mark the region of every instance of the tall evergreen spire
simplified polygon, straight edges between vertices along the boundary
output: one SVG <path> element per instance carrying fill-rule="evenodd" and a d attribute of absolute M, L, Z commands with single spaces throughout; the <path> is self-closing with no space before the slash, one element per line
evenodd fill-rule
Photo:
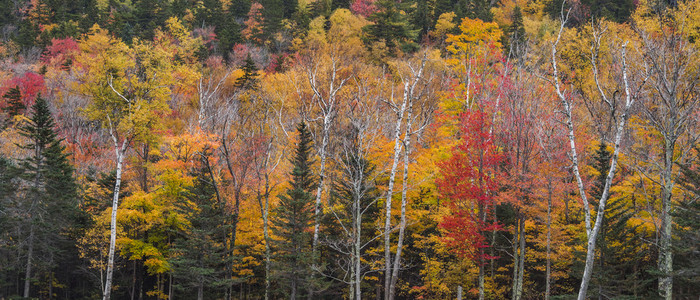
<path fill-rule="evenodd" d="M 312 238 L 310 229 L 314 219 L 313 205 L 316 180 L 311 171 L 312 161 L 310 157 L 311 153 L 312 139 L 305 123 L 301 122 L 297 127 L 299 139 L 292 162 L 293 167 L 289 187 L 285 193 L 278 196 L 280 201 L 272 219 L 273 231 L 278 238 L 275 242 L 278 264 L 275 269 L 281 285 L 285 292 L 286 298 L 295 299 L 309 288 L 311 271 L 312 256 L 311 243 Z"/>

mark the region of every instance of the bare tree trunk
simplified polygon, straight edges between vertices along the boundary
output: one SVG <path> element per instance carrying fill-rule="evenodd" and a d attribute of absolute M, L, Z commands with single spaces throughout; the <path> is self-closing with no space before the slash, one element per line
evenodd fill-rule
<path fill-rule="evenodd" d="M 556 47 L 560 40 L 565 25 L 568 19 L 568 12 L 565 17 L 562 7 L 561 23 L 557 38 L 552 46 L 551 59 L 553 71 L 553 77 L 552 82 L 555 87 L 556 93 L 562 104 L 567 126 L 573 172 L 577 182 L 579 193 L 583 203 L 587 236 L 587 252 L 585 265 L 577 300 L 586 300 L 586 295 L 593 269 L 596 243 L 605 212 L 605 206 L 609 196 L 609 192 L 616 170 L 621 140 L 633 101 L 627 75 L 626 52 L 626 43 L 622 45 L 622 72 L 625 91 L 625 103 L 617 125 L 614 140 L 614 150 L 610 166 L 600 198 L 595 224 L 591 227 L 591 217 L 590 206 L 579 170 L 579 166 L 575 140 L 573 120 L 573 111 L 571 99 L 562 92 L 558 75 L 558 70 L 556 61 L 557 53 Z M 609 107 L 614 118 L 617 109 L 616 104 L 608 99 L 598 81 L 597 58 L 597 53 L 602 33 L 594 31 L 594 46 L 591 58 L 595 82 L 602 99 Z"/>
<path fill-rule="evenodd" d="M 317 190 L 314 208 L 314 215 L 315 219 L 314 224 L 314 231 L 312 247 L 312 253 L 314 261 L 316 256 L 319 236 L 321 204 L 323 186 L 325 181 L 325 167 L 327 156 L 327 148 L 329 141 L 329 137 L 332 115 L 326 114 L 323 119 L 322 140 L 321 146 L 318 153 L 320 158 L 319 183 Z"/>
<path fill-rule="evenodd" d="M 511 300 L 517 300 L 517 293 L 519 278 L 520 277 L 519 272 L 519 265 L 520 257 L 518 249 L 519 241 L 518 243 L 519 236 L 520 224 L 522 221 L 520 217 L 518 217 L 517 222 L 515 229 L 515 233 L 513 237 L 512 245 L 513 249 L 513 275 L 512 292 Z"/>
<path fill-rule="evenodd" d="M 123 163 L 124 157 L 126 153 L 127 140 L 123 140 L 121 148 L 118 145 L 116 137 L 112 136 L 115 143 L 115 150 L 117 157 L 117 165 L 115 179 L 115 186 L 113 196 L 112 210 L 110 228 L 110 242 L 107 268 L 103 300 L 109 300 L 111 296 L 112 283 L 114 264 L 114 260 L 116 241 L 117 212 L 121 182 Z"/>
<path fill-rule="evenodd" d="M 391 300 L 391 286 L 392 278 L 391 249 L 391 214 L 394 183 L 395 183 L 395 177 L 401 152 L 401 129 L 408 99 L 404 98 L 403 102 L 397 113 L 397 118 L 394 133 L 394 154 L 392 166 L 390 173 L 387 194 L 385 204 L 384 246 L 385 258 L 384 295 L 386 300 Z"/>
<path fill-rule="evenodd" d="M 672 290 L 673 284 L 672 280 L 673 264 L 671 244 L 672 236 L 672 226 L 671 205 L 672 191 L 674 184 L 672 171 L 673 163 L 673 154 L 675 146 L 675 141 L 670 141 L 666 138 L 664 153 L 664 168 L 662 172 L 662 201 L 660 245 L 658 264 L 659 269 L 662 274 L 659 279 L 658 286 L 660 295 L 663 299 L 672 300 Z"/>
<path fill-rule="evenodd" d="M 405 234 L 406 222 L 407 195 L 408 185 L 408 175 L 410 159 L 409 158 L 410 153 L 413 109 L 413 102 L 410 98 L 408 101 L 406 132 L 404 139 L 403 172 L 402 184 L 401 207 L 399 229 L 399 234 L 397 244 L 397 248 L 393 266 L 390 290 L 390 299 L 394 299 L 396 286 L 400 268 L 400 263 Z"/>
<path fill-rule="evenodd" d="M 546 224 L 547 228 L 546 243 L 546 279 L 545 300 L 549 300 L 551 291 L 551 220 L 552 198 L 552 179 L 548 177 L 548 191 Z"/>
<path fill-rule="evenodd" d="M 520 245 L 519 244 L 520 250 L 520 259 L 518 267 L 519 271 L 518 283 L 516 291 L 516 295 L 515 299 L 518 300 L 522 299 L 522 294 L 524 278 L 524 269 L 526 245 L 525 226 L 525 219 L 522 215 L 520 225 L 520 237 L 519 241 Z"/>

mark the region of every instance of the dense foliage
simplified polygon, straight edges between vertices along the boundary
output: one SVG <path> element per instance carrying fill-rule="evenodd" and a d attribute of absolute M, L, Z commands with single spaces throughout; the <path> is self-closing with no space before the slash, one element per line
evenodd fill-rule
<path fill-rule="evenodd" d="M 700 294 L 699 264 L 700 194 L 700 1 L 547 0 L 202 0 L 77 0 L 0 0 L 0 299 L 342 299 L 449 299 L 459 297 L 485 299 L 690 299 Z"/>

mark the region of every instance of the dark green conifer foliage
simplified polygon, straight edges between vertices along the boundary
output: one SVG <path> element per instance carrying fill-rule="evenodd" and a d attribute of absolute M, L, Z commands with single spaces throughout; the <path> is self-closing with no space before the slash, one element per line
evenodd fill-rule
<path fill-rule="evenodd" d="M 365 34 L 364 41 L 371 49 L 373 42 L 383 41 L 388 49 L 390 56 L 395 56 L 400 49 L 404 52 L 411 52 L 417 50 L 417 44 L 414 42 L 418 35 L 419 29 L 414 29 L 413 25 L 409 22 L 408 16 L 404 13 L 408 7 L 409 2 L 399 2 L 391 0 L 379 0 L 374 3 L 379 9 L 367 18 L 372 24 L 362 27 Z"/>
<path fill-rule="evenodd" d="M 506 52 L 509 56 L 513 57 L 520 58 L 522 51 L 525 46 L 526 38 L 526 34 L 523 22 L 523 17 L 521 9 L 519 6 L 516 6 L 513 11 L 513 17 L 512 24 L 508 28 L 507 35 L 504 35 L 504 38 L 508 40 L 503 44 L 506 48 Z"/>
<path fill-rule="evenodd" d="M 59 262 L 63 261 L 68 252 L 75 251 L 72 244 L 67 238 L 74 226 L 78 215 L 77 186 L 73 177 L 73 168 L 70 164 L 64 147 L 54 130 L 55 124 L 47 103 L 40 95 L 32 107 L 32 114 L 31 119 L 20 127 L 21 134 L 28 139 L 28 143 L 20 146 L 30 151 L 31 155 L 20 162 L 19 168 L 26 187 L 24 201 L 20 205 L 19 209 L 24 212 L 24 226 L 28 232 L 26 239 L 27 255 L 27 260 L 31 262 L 34 270 L 30 278 L 35 279 L 51 277 Z"/>
<path fill-rule="evenodd" d="M 416 0 L 415 7 L 412 12 L 412 22 L 419 31 L 418 38 L 419 40 L 427 34 L 434 26 L 436 20 L 436 16 L 434 15 L 430 6 L 432 2 L 429 0 Z"/>
<path fill-rule="evenodd" d="M 24 113 L 26 107 L 22 101 L 21 91 L 18 86 L 9 89 L 3 96 L 6 103 L 3 109 L 8 115 L 8 119 L 12 119 L 13 116 L 19 115 Z"/>
<path fill-rule="evenodd" d="M 376 201 L 381 195 L 373 180 L 376 168 L 372 163 L 365 158 L 358 140 L 356 128 L 351 128 L 348 139 L 349 144 L 343 152 L 340 164 L 339 176 L 333 180 L 331 185 L 329 206 L 333 208 L 333 213 L 324 216 L 324 238 L 327 242 L 321 253 L 321 264 L 326 266 L 326 272 L 337 278 L 344 278 L 349 271 L 347 265 L 349 253 L 353 253 L 353 243 L 358 235 L 362 245 L 366 245 L 361 251 L 361 256 L 368 260 L 367 250 L 378 245 L 380 241 L 376 238 L 375 223 L 380 217 L 380 207 Z M 339 297 L 347 293 L 347 284 L 340 284 L 334 289 Z M 363 273 L 366 268 L 366 262 L 363 263 Z M 375 291 L 370 286 L 368 286 L 368 291 Z M 359 224 L 355 221 L 360 220 Z"/>
<path fill-rule="evenodd" d="M 178 205 L 178 211 L 186 216 L 190 224 L 188 231 L 179 232 L 172 251 L 177 254 L 171 261 L 176 280 L 176 287 L 181 290 L 178 294 L 187 295 L 193 299 L 214 299 L 222 296 L 226 284 L 225 269 L 227 259 L 226 240 L 227 233 L 231 231 L 231 226 L 226 222 L 227 216 L 225 209 L 225 204 L 218 196 L 217 188 L 209 170 L 208 153 L 204 153 L 198 167 L 193 171 L 194 185 L 187 190 L 186 200 Z"/>
<path fill-rule="evenodd" d="M 302 297 L 302 293 L 308 290 L 311 276 L 311 265 L 313 260 L 311 247 L 313 222 L 314 218 L 314 192 L 317 180 L 311 170 L 312 162 L 311 157 L 312 138 L 305 123 L 301 123 L 296 127 L 300 138 L 291 162 L 293 167 L 288 187 L 285 193 L 279 195 L 279 205 L 273 210 L 272 221 L 274 234 L 277 238 L 273 243 L 275 254 L 275 263 L 273 267 L 273 275 L 285 298 L 294 299 Z"/>
<path fill-rule="evenodd" d="M 678 238 L 674 242 L 674 270 L 678 275 L 674 277 L 674 286 L 683 287 L 676 292 L 674 290 L 674 297 L 681 299 L 687 298 L 690 299 L 700 294 L 700 163 L 700 145 L 696 145 L 695 150 L 695 158 L 692 160 L 693 164 L 679 164 L 681 171 L 681 175 L 679 179 L 679 185 L 688 192 L 681 199 L 678 206 L 672 212 L 676 225 L 674 230 Z"/>
<path fill-rule="evenodd" d="M 244 73 L 241 77 L 237 79 L 235 85 L 240 88 L 251 89 L 256 89 L 258 85 L 258 69 L 255 64 L 250 55 L 248 54 L 244 65 L 242 69 Z"/>
<path fill-rule="evenodd" d="M 260 4 L 264 7 L 262 13 L 264 20 L 264 36 L 270 37 L 279 30 L 281 26 L 281 22 L 285 17 L 285 0 L 260 0 Z"/>

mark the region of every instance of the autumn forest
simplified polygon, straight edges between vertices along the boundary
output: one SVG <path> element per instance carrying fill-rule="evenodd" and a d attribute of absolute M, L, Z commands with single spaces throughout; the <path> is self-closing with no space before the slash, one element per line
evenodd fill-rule
<path fill-rule="evenodd" d="M 0 299 L 387 299 L 697 299 L 700 289 L 700 0 L 0 0 Z"/>

